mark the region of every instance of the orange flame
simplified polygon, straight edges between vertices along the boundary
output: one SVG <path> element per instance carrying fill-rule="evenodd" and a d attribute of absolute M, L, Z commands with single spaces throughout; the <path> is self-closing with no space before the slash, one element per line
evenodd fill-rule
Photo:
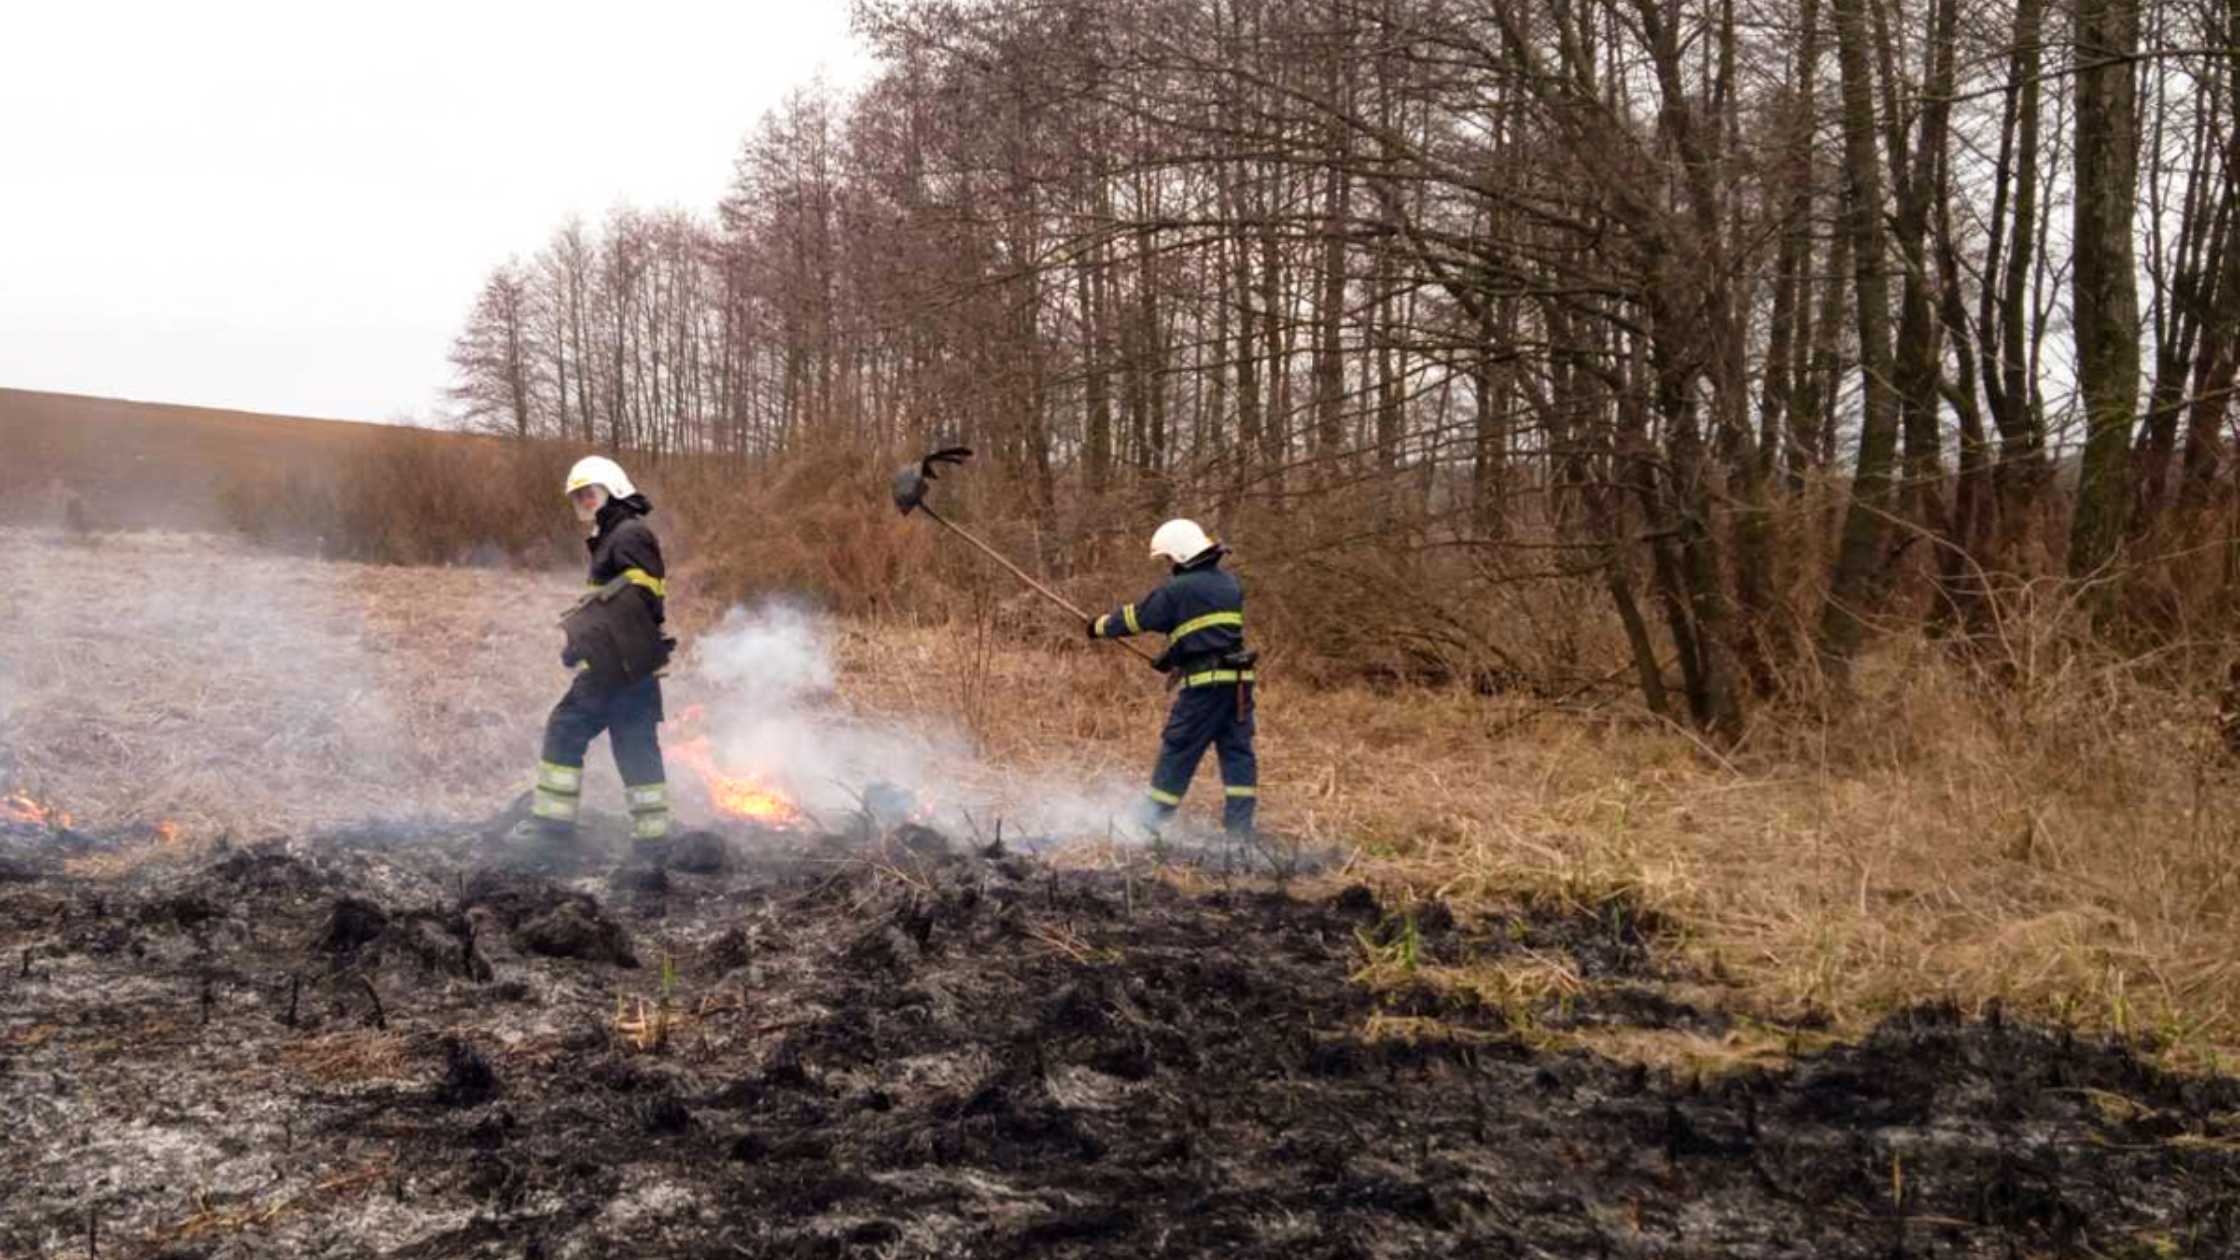
<path fill-rule="evenodd" d="M 719 767 L 706 737 L 698 737 L 672 747 L 672 755 L 700 776 L 717 811 L 727 816 L 783 825 L 797 821 L 801 814 L 782 794 L 772 790 L 750 774 L 733 774 Z"/>
<path fill-rule="evenodd" d="M 154 828 L 161 842 L 168 845 L 177 843 L 182 835 L 178 824 L 172 820 L 167 819 L 158 822 Z"/>
<path fill-rule="evenodd" d="M 45 826 L 58 829 L 71 827 L 74 821 L 69 813 L 43 805 L 24 794 L 12 793 L 0 798 L 0 822 Z"/>

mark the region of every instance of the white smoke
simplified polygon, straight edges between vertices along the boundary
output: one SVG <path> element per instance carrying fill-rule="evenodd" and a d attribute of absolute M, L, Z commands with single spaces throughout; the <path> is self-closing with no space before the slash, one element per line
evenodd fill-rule
<path fill-rule="evenodd" d="M 372 643 L 366 623 L 383 576 L 262 554 L 222 536 L 160 533 L 114 534 L 81 544 L 26 532 L 5 536 L 30 589 L 74 592 L 69 599 L 0 599 L 0 790 L 17 788 L 53 799 L 98 826 L 177 817 L 191 834 L 303 829 L 352 821 L 419 797 L 427 760 L 396 701 L 418 680 L 388 643 Z M 442 764 L 461 760 L 454 748 Z"/>
<path fill-rule="evenodd" d="M 807 613 L 784 605 L 765 605 L 751 613 L 740 607 L 731 608 L 718 628 L 699 642 L 698 673 L 710 683 L 728 692 L 752 690 L 761 703 L 791 707 L 832 689 L 836 674 L 823 639 Z"/>
<path fill-rule="evenodd" d="M 703 698 L 706 732 L 721 770 L 751 776 L 808 811 L 820 823 L 832 827 L 868 808 L 876 815 L 905 814 L 961 837 L 991 836 L 999 819 L 1008 838 L 1124 837 L 1129 809 L 1141 795 L 1140 786 L 1121 782 L 1007 776 L 978 759 L 962 732 L 945 723 L 868 720 L 849 709 L 837 692 L 830 623 L 797 607 L 776 603 L 730 610 L 716 628 L 697 639 L 684 672 L 688 688 Z"/>

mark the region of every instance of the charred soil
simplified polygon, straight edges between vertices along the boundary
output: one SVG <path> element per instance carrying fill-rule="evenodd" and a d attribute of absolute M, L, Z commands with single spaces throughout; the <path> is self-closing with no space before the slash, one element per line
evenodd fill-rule
<path fill-rule="evenodd" d="M 1640 922 L 1622 913 L 1454 915 L 1435 903 L 1397 914 L 1362 887 L 1310 897 L 1240 879 L 1165 880 L 1148 868 L 1075 869 L 913 833 L 870 846 L 814 837 L 702 835 L 661 887 L 607 893 L 612 841 L 592 837 L 575 880 L 508 873 L 477 835 L 380 830 L 118 863 L 121 839 L 14 827 L 0 842 L 0 1256 L 1221 1255 L 1813 1256 L 2225 1255 L 2240 1249 L 2240 1092 L 2231 1081 L 2166 1075 L 2124 1047 L 1929 1006 L 1894 1016 L 1864 1040 L 1707 1078 L 1554 1047 L 1550 1027 L 1723 1030 L 1727 1017 L 1668 996 Z M 1410 968 L 1509 957 L 1555 960 L 1593 985 L 1522 1008 L 1461 987 L 1407 983 Z M 1368 966 L 1402 969 L 1400 982 L 1361 983 Z"/>

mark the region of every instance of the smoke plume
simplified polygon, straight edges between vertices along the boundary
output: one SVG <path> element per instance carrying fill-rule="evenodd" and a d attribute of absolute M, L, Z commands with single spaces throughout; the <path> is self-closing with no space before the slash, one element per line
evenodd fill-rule
<path fill-rule="evenodd" d="M 961 731 L 933 722 L 871 721 L 851 711 L 836 693 L 830 624 L 795 606 L 768 603 L 751 609 L 735 607 L 691 648 L 685 679 L 705 701 L 707 734 L 724 769 L 751 774 L 829 827 L 867 807 L 877 814 L 906 814 L 959 835 L 987 834 L 1001 818 L 1006 836 L 1054 838 L 1126 835 L 1126 817 L 1141 788 L 1124 782 L 1010 778 L 1000 790 L 985 785 L 1000 777 L 977 757 Z"/>

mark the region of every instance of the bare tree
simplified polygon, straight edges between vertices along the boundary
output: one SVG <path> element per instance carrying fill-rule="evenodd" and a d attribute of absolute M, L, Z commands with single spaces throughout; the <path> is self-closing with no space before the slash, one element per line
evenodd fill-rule
<path fill-rule="evenodd" d="M 450 357 L 456 376 L 449 394 L 467 425 L 526 438 L 532 433 L 532 363 L 529 286 L 518 263 L 510 262 L 494 270 L 485 283 L 463 330 L 455 340 Z"/>
<path fill-rule="evenodd" d="M 1466 657 L 1514 666 L 1543 614 L 1532 590 L 1587 591 L 1615 623 L 1606 639 L 1547 631 L 1539 659 L 1607 677 L 1621 665 L 1646 705 L 1723 733 L 1778 690 L 1801 639 L 1797 602 L 1818 600 L 1817 647 L 1838 673 L 1867 644 L 1868 614 L 1926 610 L 1960 637 L 2065 527 L 2077 573 L 2225 492 L 2224 426 L 2240 361 L 2240 160 L 2231 0 L 2003 0 L 1996 10 L 1952 0 L 1806 0 L 1793 9 L 1693 0 L 862 0 L 856 21 L 884 68 L 856 98 L 805 85 L 749 131 L 712 222 L 682 211 L 621 210 L 593 231 L 571 224 L 476 304 L 459 339 L 460 396 L 485 428 L 743 460 L 961 436 L 992 454 L 983 511 L 1016 516 L 1053 566 L 1095 554 L 1115 521 L 1181 509 L 1211 515 L 1271 567 L 1363 601 L 1340 646 L 1405 662 Z M 2074 360 L 2088 442 L 2074 507 L 2048 460 L 2050 434 L 2078 418 L 2066 372 Z M 2131 274 L 2141 257 L 2151 286 L 2143 336 Z M 2041 53 L 2050 31 L 2075 43 L 2068 62 Z M 2151 347 L 2152 391 L 2140 414 L 2138 367 Z M 2072 185 L 2073 232 L 2051 221 Z"/>

